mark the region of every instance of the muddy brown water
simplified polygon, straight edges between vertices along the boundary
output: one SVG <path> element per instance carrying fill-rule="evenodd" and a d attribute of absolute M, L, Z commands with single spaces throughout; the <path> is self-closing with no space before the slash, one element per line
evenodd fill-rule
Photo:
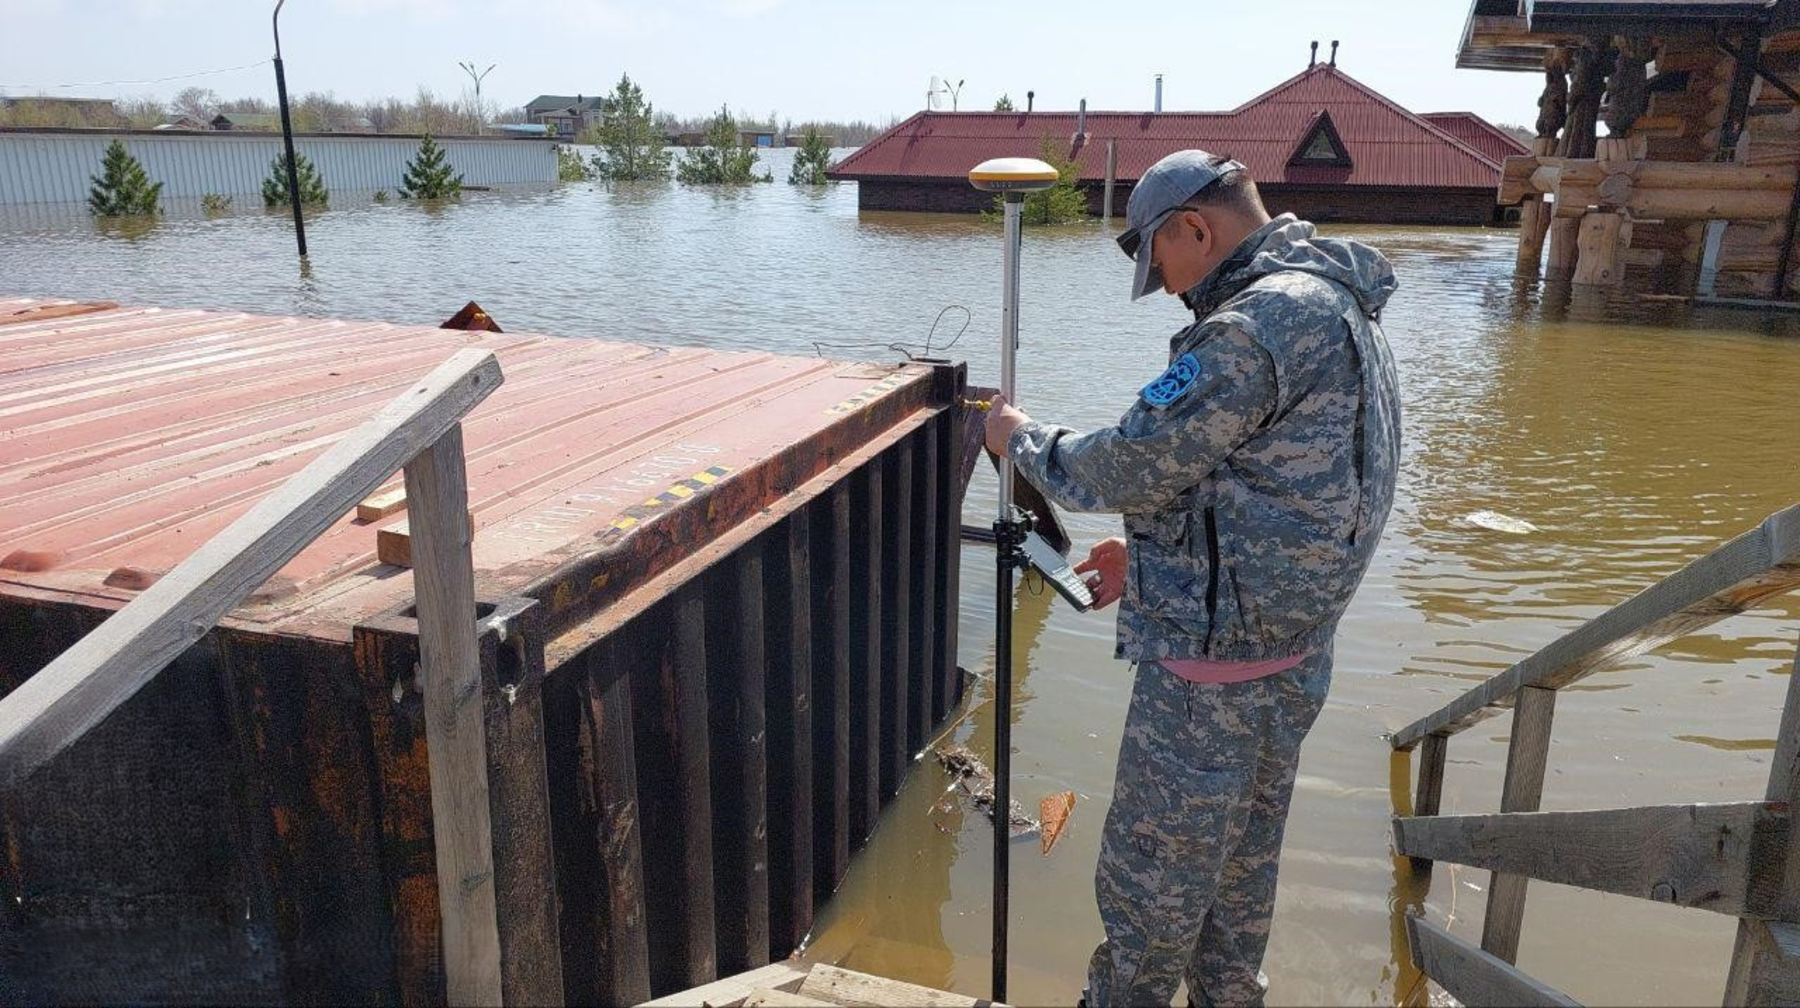
<path fill-rule="evenodd" d="M 1307 743 L 1286 841 L 1278 907 L 1267 962 L 1273 1003 L 1391 1004 L 1419 995 L 1398 914 L 1416 907 L 1470 939 L 1479 935 L 1486 874 L 1439 865 L 1428 887 L 1390 855 L 1389 818 L 1411 781 L 1381 737 L 1800 497 L 1800 315 L 1694 309 L 1512 281 L 1513 232 L 1342 226 L 1392 257 L 1402 283 L 1385 319 L 1406 387 L 1406 450 L 1398 503 L 1373 569 L 1341 629 L 1331 700 Z M 297 269 L 285 218 L 250 207 L 212 218 L 184 203 L 148 231 L 98 230 L 77 207 L 0 208 L 0 290 L 126 302 L 436 323 L 473 297 L 509 328 L 644 341 L 894 359 L 893 345 L 937 352 L 970 360 L 972 380 L 991 383 L 996 367 L 1000 240 L 995 224 L 965 217 L 857 212 L 854 186 L 799 191 L 779 183 L 739 191 L 583 185 L 469 195 L 462 204 L 436 211 L 349 194 L 310 221 L 311 267 Z M 1800 630 L 1800 605 L 1788 599 L 1581 683 L 1558 706 L 1545 809 L 1759 798 Z M 1112 612 L 1084 615 L 1022 589 L 1016 619 L 1015 794 L 1027 802 L 1069 788 L 1081 798 L 1058 848 L 1044 859 L 1031 839 L 1014 848 L 1011 997 L 1019 1003 L 1073 1003 L 1099 929 L 1090 883 L 1131 676 L 1111 655 Z M 947 777 L 923 760 L 818 923 L 807 956 L 980 996 L 988 990 L 990 832 L 985 818 L 942 799 Z M 1163 364 L 1167 338 L 1184 320 L 1173 300 L 1127 301 L 1128 265 L 1101 224 L 1029 232 L 1023 263 L 1021 400 L 1033 414 L 1083 428 L 1113 420 Z M 1533 883 L 1519 962 L 1545 980 L 1590 1003 L 1717 1003 L 1731 947 L 1731 918 Z M 964 550 L 960 662 L 978 677 L 969 713 L 946 736 L 991 760 L 992 554 L 973 544 Z M 1496 811 L 1508 720 L 1499 717 L 1452 741 L 1444 811 Z M 1078 550 L 1118 529 L 1114 516 L 1069 516 Z M 971 489 L 964 520 L 990 521 L 994 486 L 983 473 Z M 1469 520 L 1483 511 L 1530 524 L 1507 532 Z"/>

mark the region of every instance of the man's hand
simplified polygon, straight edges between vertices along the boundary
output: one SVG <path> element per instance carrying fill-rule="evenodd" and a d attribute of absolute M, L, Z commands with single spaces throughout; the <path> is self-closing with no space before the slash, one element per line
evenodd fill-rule
<path fill-rule="evenodd" d="M 1087 558 L 1073 568 L 1077 574 L 1092 573 L 1085 581 L 1094 599 L 1094 609 L 1102 609 L 1118 601 L 1124 591 L 1128 553 L 1126 542 L 1122 537 L 1114 537 L 1097 542 L 1090 550 Z"/>
<path fill-rule="evenodd" d="M 985 444 L 989 451 L 1002 458 L 1006 457 L 1008 441 L 1016 428 L 1030 419 L 1024 412 L 1008 403 L 1003 395 L 996 393 L 991 397 L 991 407 L 985 427 Z"/>

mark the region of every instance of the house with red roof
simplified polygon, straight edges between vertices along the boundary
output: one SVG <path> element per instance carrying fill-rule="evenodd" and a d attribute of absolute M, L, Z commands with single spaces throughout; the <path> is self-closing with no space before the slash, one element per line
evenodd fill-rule
<path fill-rule="evenodd" d="M 1132 185 L 1155 161 L 1176 150 L 1198 148 L 1236 158 L 1251 170 L 1272 213 L 1291 212 L 1313 221 L 1482 225 L 1499 220 L 1496 195 L 1505 157 L 1529 151 L 1507 132 L 1468 112 L 1414 114 L 1329 63 L 1320 62 L 1229 112 L 919 112 L 855 152 L 829 171 L 832 179 L 858 182 L 861 209 L 962 212 L 991 209 L 993 196 L 972 190 L 965 178 L 970 167 L 995 156 L 1040 156 L 1045 138 L 1076 163 L 1095 214 L 1103 204 L 1109 146 L 1114 164 L 1114 212 L 1121 216 Z"/>

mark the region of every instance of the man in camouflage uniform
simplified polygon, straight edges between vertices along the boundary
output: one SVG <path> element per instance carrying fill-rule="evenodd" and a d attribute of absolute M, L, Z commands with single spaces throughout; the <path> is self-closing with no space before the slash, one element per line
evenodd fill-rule
<path fill-rule="evenodd" d="M 1399 450 L 1400 412 L 1396 375 L 1377 315 L 1397 283 L 1386 259 L 1366 245 L 1316 236 L 1312 225 L 1286 215 L 1271 221 L 1241 164 L 1186 150 L 1159 161 L 1133 189 L 1121 245 L 1137 264 L 1133 299 L 1158 288 L 1182 297 L 1197 319 L 1170 341 L 1170 369 L 1148 385 L 1116 425 L 1084 434 L 1033 420 L 1000 402 L 989 420 L 989 447 L 1009 454 L 1025 477 L 1066 509 L 1123 513 L 1126 537 L 1098 543 L 1082 565 L 1101 606 L 1122 598 L 1116 656 L 1136 663 L 1135 681 L 1097 870 L 1096 893 L 1106 935 L 1089 964 L 1088 1005 L 1168 1004 L 1183 979 L 1194 1004 L 1261 1004 L 1266 983 L 1260 972 L 1272 914 L 1281 841 L 1302 742 L 1328 693 L 1335 628 L 1370 561 L 1392 503 Z"/>

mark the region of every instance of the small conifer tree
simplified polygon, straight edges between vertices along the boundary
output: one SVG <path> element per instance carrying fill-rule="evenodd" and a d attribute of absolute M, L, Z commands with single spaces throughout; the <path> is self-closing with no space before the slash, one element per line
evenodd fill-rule
<path fill-rule="evenodd" d="M 642 90 L 626 74 L 622 76 L 613 93 L 601 100 L 602 122 L 597 128 L 594 140 L 600 151 L 592 158 L 592 170 L 601 178 L 616 181 L 664 180 L 669 176 L 671 155 L 666 149 L 663 130 L 655 124 L 654 106 L 645 100 Z"/>
<path fill-rule="evenodd" d="M 92 184 L 88 201 L 91 213 L 97 217 L 153 216 L 158 214 L 162 182 L 151 182 L 142 164 L 127 151 L 121 141 L 114 139 L 103 155 L 101 175 L 91 177 Z"/>
<path fill-rule="evenodd" d="M 422 139 L 417 155 L 408 163 L 400 188 L 402 196 L 410 199 L 433 200 L 459 196 L 463 177 L 449 164 L 445 151 L 428 132 Z"/>
<path fill-rule="evenodd" d="M 815 126 L 809 125 L 804 132 L 802 144 L 794 160 L 788 181 L 792 184 L 819 185 L 828 181 L 826 173 L 830 167 L 830 150 L 828 142 Z"/>
<path fill-rule="evenodd" d="M 300 198 L 303 205 L 325 205 L 328 201 L 328 191 L 315 165 L 302 153 L 297 152 L 295 160 Z M 289 200 L 287 185 L 287 160 L 284 153 L 271 160 L 269 175 L 262 182 L 261 193 L 266 207 L 288 204 Z"/>
<path fill-rule="evenodd" d="M 684 183 L 709 184 L 733 184 L 772 181 L 772 175 L 766 172 L 759 176 L 754 173 L 759 159 L 756 149 L 742 145 L 737 124 L 726 106 L 708 123 L 704 145 L 688 152 L 677 167 L 677 177 Z"/>

